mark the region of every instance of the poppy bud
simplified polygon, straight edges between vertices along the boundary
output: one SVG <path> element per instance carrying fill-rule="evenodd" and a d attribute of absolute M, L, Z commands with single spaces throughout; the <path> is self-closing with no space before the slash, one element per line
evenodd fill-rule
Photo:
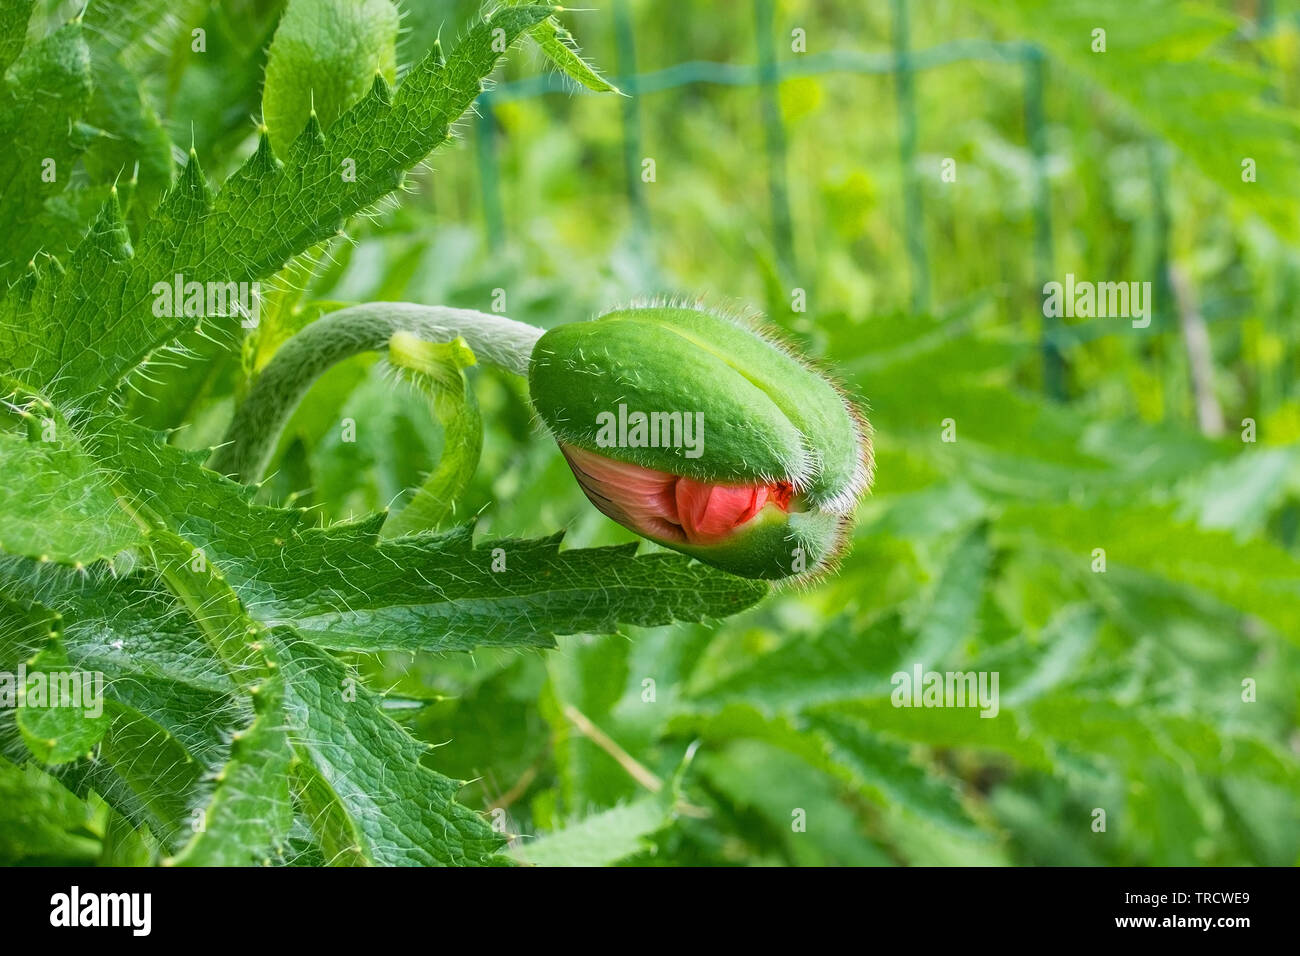
<path fill-rule="evenodd" d="M 813 572 L 837 554 L 847 536 L 854 508 L 871 479 L 871 451 L 865 423 L 828 380 L 769 338 L 731 318 L 686 305 L 619 308 L 591 321 L 563 325 L 544 333 L 533 350 L 529 371 L 530 393 L 537 412 L 553 434 L 586 495 L 600 511 L 636 533 L 709 564 L 743 576 L 774 579 Z"/>

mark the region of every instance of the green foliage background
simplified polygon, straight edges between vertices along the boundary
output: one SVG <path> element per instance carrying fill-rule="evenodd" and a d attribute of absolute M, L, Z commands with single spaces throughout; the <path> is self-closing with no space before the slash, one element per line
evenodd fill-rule
<path fill-rule="evenodd" d="M 698 83 L 624 97 L 567 91 L 493 100 L 489 122 L 466 118 L 459 140 L 398 196 L 280 273 L 267 327 L 235 349 L 197 338 L 187 360 L 154 368 L 122 395 L 128 412 L 186 450 L 215 445 L 252 377 L 291 331 L 344 301 L 399 300 L 491 310 L 502 289 L 509 316 L 549 328 L 646 294 L 681 293 L 758 306 L 863 400 L 875 429 L 878 478 L 839 573 L 723 620 L 559 638 L 557 648 L 341 655 L 416 740 L 437 747 L 424 763 L 465 786 L 458 801 L 504 825 L 516 860 L 565 865 L 1139 864 L 1295 864 L 1300 857 L 1300 427 L 1296 123 L 1300 6 L 1097 1 L 1057 4 L 916 0 L 907 4 L 914 51 L 965 41 L 1025 42 L 1043 51 L 1041 156 L 1028 135 L 1023 64 L 979 56 L 915 74 L 915 164 L 900 164 L 901 111 L 892 74 L 843 71 L 786 79 L 777 89 L 793 240 L 788 256 L 774 244 L 761 88 Z M 139 32 L 112 52 L 141 79 L 140 169 L 129 220 L 176 175 L 149 142 L 193 146 L 217 182 L 255 149 L 266 51 L 282 10 L 277 2 L 172 3 L 156 23 L 138 0 Z M 340 364 L 318 383 L 290 425 L 258 502 L 309 507 L 329 523 L 403 504 L 449 450 L 426 396 L 377 358 Z M 541 537 L 567 527 L 566 548 L 635 540 L 589 507 L 553 444 L 537 431 L 521 381 L 477 367 L 467 371 L 485 430 L 478 468 L 453 509 L 487 537 Z M 0 765 L 1 856 L 10 861 L 144 862 L 155 848 L 100 802 L 83 803 L 33 766 Z M 756 62 L 754 4 L 625 3 L 640 73 L 689 61 Z M 1071 273 L 1089 280 L 1152 280 L 1158 294 L 1149 330 L 1119 319 L 1067 320 L 1049 341 L 1064 356 L 1064 396 L 1053 400 L 1044 381 L 1041 283 Z M 782 0 L 771 16 L 778 62 L 791 65 L 790 30 L 804 29 L 809 50 L 888 54 L 897 38 L 891 5 Z M 998 671 L 1001 713 L 891 707 L 891 675 L 919 663 L 929 669 Z M 1213 393 L 1228 427 L 1217 437 L 1198 428 L 1185 336 L 1167 270 L 1184 277 L 1210 333 Z M 477 4 L 409 0 L 395 59 L 399 71 L 477 16 Z M 626 89 L 616 4 L 564 17 L 592 61 Z M 79 173 L 91 213 L 123 165 L 116 140 L 91 146 Z M 928 276 L 919 287 L 905 230 L 908 183 L 918 194 Z M 655 159 L 655 182 L 628 181 L 624 148 L 632 120 L 641 158 Z M 506 86 L 550 68 L 526 52 L 497 75 Z M 208 54 L 190 54 L 193 26 L 208 30 Z M 1043 223 L 1050 227 L 1051 272 L 1042 275 Z M 45 3 L 35 21 L 60 22 L 61 4 Z M 1108 30 L 1105 55 L 1088 48 L 1096 26 Z M 1258 181 L 1241 182 L 1244 156 L 1258 160 Z M 358 422 L 356 442 L 340 440 L 342 418 Z M 940 179 L 944 157 L 956 158 L 957 182 Z M 123 32 L 131 17 L 105 20 L 104 36 Z M 807 312 L 791 311 L 792 289 L 806 290 Z"/>

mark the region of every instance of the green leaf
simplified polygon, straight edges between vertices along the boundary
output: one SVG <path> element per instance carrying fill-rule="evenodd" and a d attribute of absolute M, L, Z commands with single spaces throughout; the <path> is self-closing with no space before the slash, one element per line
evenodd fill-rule
<path fill-rule="evenodd" d="M 157 290 L 181 275 L 186 282 L 254 282 L 271 277 L 291 258 L 338 232 L 348 218 L 399 187 L 403 174 L 449 137 L 452 125 L 471 104 L 502 54 L 493 33 L 503 29 L 507 44 L 551 13 L 550 7 L 508 8 L 472 29 L 444 62 L 432 54 L 410 70 L 394 94 L 379 76 L 369 92 L 324 134 L 318 123 L 308 123 L 281 164 L 267 138 L 214 198 L 194 156 L 132 247 L 115 200 L 110 199 L 64 273 L 48 272 L 8 298 L 0 320 L 0 350 L 28 383 L 48 389 L 50 398 L 106 402 L 113 387 L 152 353 L 203 322 L 164 301 Z M 207 335 L 236 328 L 239 316 L 205 316 Z M 346 159 L 355 164 L 355 182 L 343 180 Z"/>
<path fill-rule="evenodd" d="M 832 759 L 851 769 L 861 791 L 869 795 L 874 803 L 889 811 L 897 810 L 967 837 L 979 836 L 978 826 L 962 802 L 958 787 L 935 767 L 914 759 L 908 748 L 885 740 L 871 733 L 866 725 L 840 718 L 824 716 L 813 720 L 811 726 L 825 735 L 832 744 Z"/>
<path fill-rule="evenodd" d="M 151 210 L 165 190 L 170 187 L 172 176 L 172 144 L 157 115 L 146 100 L 138 78 L 116 54 L 99 43 L 92 48 L 93 97 L 85 119 L 104 131 L 84 154 L 83 161 L 94 183 L 132 182 L 135 187 L 132 198 L 135 208 L 144 207 Z"/>
<path fill-rule="evenodd" d="M 577 729 L 595 727 L 635 760 L 650 744 L 645 728 L 629 728 L 612 711 L 628 690 L 631 641 L 616 640 L 574 641 L 562 653 L 546 655 L 543 662 L 548 678 L 536 705 L 540 716 L 547 722 L 549 743 L 558 779 L 558 794 L 569 815 L 580 815 L 592 807 L 608 807 L 641 796 L 641 785 L 608 747 L 597 743 L 590 730 Z"/>
<path fill-rule="evenodd" d="M 894 613 L 866 625 L 844 617 L 829 625 L 821 636 L 796 635 L 775 650 L 752 659 L 747 665 L 692 693 L 691 705 L 699 710 L 739 699 L 768 712 L 796 710 L 816 703 L 889 694 L 892 677 L 912 639 Z"/>
<path fill-rule="evenodd" d="M 788 862 L 796 866 L 884 866 L 891 862 L 871 837 L 859 816 L 843 803 L 837 781 L 800 762 L 796 757 L 760 741 L 738 740 L 721 751 L 701 754 L 701 772 L 713 787 L 726 798 L 727 805 L 749 812 L 741 818 L 744 822 L 738 833 L 742 838 L 780 845 Z M 801 830 L 794 829 L 795 822 L 803 824 Z"/>
<path fill-rule="evenodd" d="M 670 821 L 662 800 L 657 797 L 645 797 L 633 802 L 593 814 L 557 830 L 543 834 L 534 839 L 522 838 L 512 855 L 521 862 L 538 866 L 571 867 L 591 867 L 611 865 L 646 848 L 648 837 L 665 826 Z"/>
<path fill-rule="evenodd" d="M 9 591 L 0 575 L 0 671 L 15 672 L 21 663 L 37 653 L 59 626 L 59 618 L 56 612 Z M 0 573 L 4 567 L 4 563 L 0 561 Z M 17 689 L 16 685 L 13 690 L 16 695 Z M 10 704 L 16 703 L 16 698 Z"/>
<path fill-rule="evenodd" d="M 1288 493 L 1288 484 L 1300 460 L 1295 446 L 1284 448 L 1272 448 L 1244 452 L 1222 463 L 1207 469 L 1181 489 L 1186 510 L 1194 512 L 1197 525 L 1204 529 L 1231 530 L 1239 538 L 1262 536 L 1265 531 L 1269 517 L 1285 499 Z"/>
<path fill-rule="evenodd" d="M 134 824 L 147 823 L 165 847 L 174 842 L 184 822 L 183 812 L 198 799 L 197 786 L 204 770 L 210 768 L 221 742 L 212 740 L 213 731 L 220 735 L 239 712 L 230 706 L 231 694 L 149 676 L 116 674 L 110 709 L 112 716 L 96 761 L 73 772 Z M 121 607 L 105 599 L 106 594 L 121 596 L 117 584 L 107 585 L 104 578 L 88 579 L 81 588 L 64 585 L 56 592 L 74 623 L 119 634 L 110 646 L 115 651 L 153 631 L 168 631 L 168 624 L 150 621 L 143 608 L 162 609 L 161 622 L 179 611 L 184 617 L 191 643 L 196 632 L 206 638 L 216 669 L 229 675 L 240 689 L 248 692 L 271 671 L 258 642 L 264 630 L 252 621 L 218 571 L 142 503 L 131 513 L 140 515 L 149 529 L 147 553 L 179 601 L 152 598 L 131 607 L 125 616 L 145 619 L 145 626 L 122 633 Z M 82 751 L 68 750 L 60 736 L 38 732 L 56 730 L 79 748 L 90 733 L 79 726 L 44 727 L 61 715 L 41 716 L 42 725 L 24 732 L 25 739 L 50 750 L 49 759 L 69 759 Z M 7 573 L 6 590 L 23 601 L 40 595 L 40 575 Z M 119 585 L 126 593 L 140 583 L 127 581 Z M 145 657 L 157 651 L 146 642 Z M 153 594 L 167 594 L 157 582 Z"/>
<path fill-rule="evenodd" d="M 1054 615 L 1041 636 L 1041 641 L 1046 647 L 1036 658 L 1031 669 L 1022 675 L 1014 677 L 1004 672 L 1001 678 L 1006 689 L 1002 691 L 1001 700 L 1008 706 L 1015 708 L 1050 692 L 1060 684 L 1079 675 L 1085 664 L 1086 655 L 1096 645 L 1099 617 L 1094 608 L 1080 604 L 1071 604 L 1062 608 Z"/>
<path fill-rule="evenodd" d="M 747 702 L 731 702 L 716 714 L 684 713 L 676 716 L 668 723 L 666 734 L 677 737 L 701 737 L 708 742 L 725 743 L 740 739 L 757 740 L 772 744 L 798 756 L 819 769 L 830 770 L 829 747 L 825 741 L 813 735 L 805 734 L 792 718 L 785 716 L 767 717 Z"/>
<path fill-rule="evenodd" d="M 40 431 L 51 428 L 53 441 L 32 440 L 7 432 L 0 432 L 0 511 L 5 516 L 0 525 L 0 548 L 11 554 L 72 564 L 88 564 L 142 543 L 141 530 L 118 505 L 107 478 L 73 441 L 69 430 L 50 418 L 34 426 Z"/>
<path fill-rule="evenodd" d="M 184 31 L 186 52 L 190 50 L 189 24 L 203 0 L 99 0 L 84 7 L 82 18 L 91 33 L 116 53 L 135 53 L 137 47 L 152 48 L 152 53 L 166 46 L 170 38 L 169 34 Z"/>
<path fill-rule="evenodd" d="M 1059 694 L 1036 701 L 1024 711 L 1033 733 L 1059 741 L 1061 747 L 1102 757 L 1125 766 L 1134 789 L 1140 789 L 1141 772 L 1157 758 L 1168 763 L 1177 775 L 1191 780 L 1211 776 L 1232 776 L 1263 780 L 1294 788 L 1300 780 L 1300 762 L 1284 748 L 1257 738 L 1224 730 L 1204 718 L 1149 706 L 1131 706 L 1119 701 L 1094 698 L 1076 694 Z"/>
<path fill-rule="evenodd" d="M 111 807 L 105 807 L 104 812 L 107 818 L 104 824 L 101 851 L 96 865 L 103 867 L 147 866 L 152 864 L 157 855 L 156 841 L 146 828 L 137 827 L 130 821 Z"/>
<path fill-rule="evenodd" d="M 144 571 L 117 578 L 101 573 L 79 582 L 66 579 L 47 585 L 51 601 L 63 613 L 63 639 L 71 659 L 80 668 L 101 670 L 112 678 L 109 694 L 120 695 L 125 685 L 147 684 L 154 694 L 159 683 L 181 685 L 209 695 L 202 709 L 210 713 L 214 700 L 238 693 L 238 686 L 206 643 L 195 640 L 195 622 L 157 574 Z"/>
<path fill-rule="evenodd" d="M 87 785 L 103 795 L 104 799 L 137 824 L 147 824 L 163 845 L 169 845 L 191 832 L 191 809 L 200 799 L 200 783 L 206 768 L 191 756 L 178 739 L 154 721 L 122 705 L 114 704 L 112 721 L 100 745 L 98 759 L 82 769 Z"/>
<path fill-rule="evenodd" d="M 296 824 L 307 828 L 307 839 L 312 851 L 319 854 L 320 865 L 340 867 L 347 866 L 369 866 L 371 862 L 363 848 L 363 839 L 356 821 L 336 795 L 324 776 L 309 762 L 296 759 L 290 766 L 290 783 L 295 802 Z"/>
<path fill-rule="evenodd" d="M 139 684 L 148 685 L 154 694 L 161 684 L 181 685 L 208 696 L 205 702 L 191 701 L 206 714 L 212 711 L 215 700 L 237 694 L 239 688 L 208 644 L 195 640 L 195 621 L 154 570 L 127 571 L 127 562 L 119 569 L 103 567 L 81 571 L 49 564 L 6 558 L 0 560 L 0 609 L 29 615 L 13 650 L 5 648 L 6 659 L 15 666 L 14 652 L 28 657 L 40 649 L 52 630 L 57 630 L 73 667 L 106 673 L 109 696 L 120 696 L 126 688 Z"/>
<path fill-rule="evenodd" d="M 977 526 L 959 541 L 949 557 L 933 590 L 920 604 L 917 642 L 907 655 L 909 661 L 921 663 L 926 668 L 936 667 L 949 658 L 963 640 L 973 633 L 991 558 L 985 526 Z"/>
<path fill-rule="evenodd" d="M 42 651 L 28 662 L 24 701 L 17 714 L 17 725 L 28 748 L 37 759 L 48 765 L 64 763 L 89 756 L 108 728 L 109 718 L 104 709 L 104 675 L 74 669 L 60 640 L 55 635 Z"/>
<path fill-rule="evenodd" d="M 172 143 L 140 79 L 162 71 L 156 55 L 172 43 L 182 29 L 188 45 L 191 39 L 189 31 L 195 0 L 99 0 L 86 6 L 82 16 L 90 45 L 94 92 L 85 120 L 101 131 L 82 160 L 93 183 L 132 185 L 131 205 L 137 222 L 142 221 L 144 212 L 152 213 L 162 193 L 171 186 L 173 169 Z M 85 216 L 79 221 L 78 238 L 90 216 Z"/>
<path fill-rule="evenodd" d="M 27 28 L 35 0 L 13 0 L 0 8 L 0 76 L 4 73 L 19 55 L 26 41 Z"/>
<path fill-rule="evenodd" d="M 1132 504 L 1102 505 L 1083 507 L 1028 505 L 1007 508 L 998 525 L 997 535 L 1004 541 L 1026 543 L 1035 541 L 1076 561 L 1080 568 L 1089 568 L 1094 548 L 1105 550 L 1107 574 L 1122 574 L 1128 571 L 1165 578 L 1177 585 L 1210 595 L 1274 626 L 1279 633 L 1295 641 L 1300 639 L 1300 560 L 1266 540 L 1239 542 L 1230 531 L 1200 530 L 1189 523 L 1178 521 L 1170 508 Z"/>
<path fill-rule="evenodd" d="M 477 468 L 482 447 L 483 427 L 476 399 L 464 370 L 476 363 L 473 354 L 462 337 L 448 343 L 427 343 L 410 334 L 398 332 L 389 341 L 390 362 L 429 399 L 444 430 L 442 451 L 437 465 L 402 509 L 390 515 L 384 525 L 383 535 L 392 537 L 416 531 L 436 528 L 453 512 L 455 500 Z"/>
<path fill-rule="evenodd" d="M 323 646 L 346 649 L 468 650 L 476 646 L 554 646 L 552 634 L 613 632 L 622 624 L 645 626 L 725 617 L 757 602 L 766 591 L 750 583 L 667 554 L 636 555 L 637 545 L 559 551 L 562 534 L 534 540 L 489 540 L 473 546 L 469 527 L 444 536 L 401 540 L 377 547 L 350 549 L 353 559 L 366 562 L 353 566 L 354 583 L 329 592 L 325 573 L 302 588 L 286 580 L 275 600 L 283 600 L 297 625 Z M 498 550 L 504 557 L 507 570 L 498 574 L 491 569 Z"/>
<path fill-rule="evenodd" d="M 381 711 L 379 699 L 360 685 L 338 661 L 304 643 L 291 643 L 281 637 L 274 642 L 286 689 L 286 711 L 292 739 L 313 786 L 312 800 L 324 803 L 329 812 L 311 814 L 309 822 L 317 830 L 324 846 L 336 848 L 354 840 L 352 861 L 384 865 L 480 865 L 504 862 L 497 854 L 504 842 L 479 815 L 454 802 L 461 785 L 423 766 L 424 748 Z"/>
<path fill-rule="evenodd" d="M 283 688 L 279 677 L 262 683 L 256 696 L 257 716 L 249 727 L 233 735 L 230 761 L 221 771 L 215 791 L 205 811 L 203 828 L 171 862 L 188 866 L 234 866 L 278 862 L 291 825 L 293 813 L 289 783 L 293 753 L 287 732 Z"/>
<path fill-rule="evenodd" d="M 328 130 L 339 116 L 364 96 L 378 71 L 390 84 L 396 80 L 396 39 L 400 20 L 396 7 L 388 0 L 289 0 L 269 49 L 263 95 L 263 114 L 275 152 L 284 155 L 313 112 L 323 130 Z"/>
<path fill-rule="evenodd" d="M 568 30 L 555 17 L 549 17 L 530 31 L 531 38 L 537 42 L 542 52 L 553 64 L 574 81 L 595 92 L 618 92 L 618 88 L 606 80 L 581 56 L 576 41 Z"/>
<path fill-rule="evenodd" d="M 953 784 L 911 760 L 907 747 L 881 737 L 841 715 L 816 714 L 810 718 L 765 717 L 748 704 L 732 703 L 714 715 L 681 714 L 668 723 L 668 734 L 679 737 L 702 737 L 707 747 L 730 745 L 736 741 L 756 741 L 788 752 L 850 792 L 878 808 L 879 821 L 891 840 L 907 842 L 914 855 L 942 854 L 931 862 L 948 864 L 996 861 L 997 854 L 960 798 Z"/>
<path fill-rule="evenodd" d="M 89 51 L 79 23 L 73 21 L 22 52 L 0 90 L 0 141 L 7 145 L 0 155 L 0 291 L 18 277 L 45 241 L 43 209 L 45 202 L 63 192 L 72 178 L 74 162 L 87 145 L 87 137 L 79 123 L 90 101 L 92 89 Z M 50 253 L 62 253 L 62 249 L 45 249 Z"/>
<path fill-rule="evenodd" d="M 210 865 L 246 865 L 278 859 L 291 816 L 288 786 L 290 752 L 276 682 L 268 682 L 265 693 L 256 695 L 257 715 L 250 726 L 247 709 L 237 706 L 232 682 L 225 692 L 215 692 L 187 681 L 211 682 L 222 666 L 213 656 L 194 653 L 195 622 L 176 609 L 163 613 L 162 583 L 156 580 L 149 592 L 136 592 L 136 597 L 151 607 L 147 612 L 129 603 L 130 581 L 110 581 L 80 592 L 81 600 L 65 603 L 72 655 L 82 653 L 81 665 L 92 659 L 104 668 L 109 737 L 92 765 L 77 775 L 134 823 L 149 825 L 166 845 L 194 832 L 179 862 L 203 861 Z M 171 629 L 191 646 L 175 647 Z M 216 775 L 216 788 L 206 795 L 208 775 Z M 119 602 L 115 612 L 110 597 Z"/>
<path fill-rule="evenodd" d="M 208 772 L 215 772 L 227 758 L 231 735 L 247 725 L 251 708 L 237 691 L 218 693 L 183 682 L 139 676 L 128 670 L 114 671 L 105 670 L 106 686 L 105 696 L 110 702 L 130 708 L 163 728 L 197 762 Z M 140 632 L 128 632 L 125 639 L 119 637 L 113 644 L 125 644 L 127 640 L 138 640 Z M 191 622 L 188 629 L 190 642 L 202 646 L 202 642 L 195 640 L 196 625 Z M 220 670 L 220 662 L 214 659 L 211 666 Z"/>
<path fill-rule="evenodd" d="M 145 431 L 113 419 L 98 418 L 87 424 L 84 438 L 123 488 L 134 489 L 135 505 L 161 517 L 191 547 L 200 549 L 254 616 L 266 624 L 289 623 L 319 645 L 341 649 L 468 650 L 479 645 L 552 647 L 554 633 L 611 632 L 621 624 L 649 625 L 724 617 L 751 605 L 767 593 L 767 586 L 693 563 L 682 556 L 659 553 L 636 556 L 637 545 L 560 551 L 561 534 L 539 539 L 474 542 L 468 525 L 445 534 L 411 536 L 380 543 L 377 533 L 382 516 L 323 529 L 309 522 L 304 513 L 251 504 L 251 491 L 199 466 L 198 456 L 152 442 Z"/>
<path fill-rule="evenodd" d="M 19 767 L 0 757 L 0 863 L 11 866 L 19 863 L 43 865 L 90 865 L 99 853 L 99 842 L 90 831 L 90 811 L 79 799 L 56 780 L 33 765 Z"/>
<path fill-rule="evenodd" d="M 949 747 L 1006 753 L 1028 768 L 1051 770 L 1056 767 L 1050 741 L 1034 735 L 1023 714 L 1002 707 L 995 718 L 982 718 L 980 709 L 969 707 L 959 708 L 896 707 L 888 696 L 874 699 L 832 703 L 815 708 L 809 713 L 815 718 L 831 715 L 853 717 L 886 739 Z"/>

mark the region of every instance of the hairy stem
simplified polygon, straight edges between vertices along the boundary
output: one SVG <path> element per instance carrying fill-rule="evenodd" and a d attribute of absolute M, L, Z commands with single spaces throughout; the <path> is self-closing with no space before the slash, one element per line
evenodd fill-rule
<path fill-rule="evenodd" d="M 331 366 L 363 352 L 383 350 L 395 332 L 408 332 L 430 342 L 448 342 L 462 336 L 478 360 L 526 376 L 532 348 L 544 330 L 500 316 L 462 309 L 391 302 L 376 302 L 351 307 L 327 314 L 289 339 L 262 372 L 234 417 L 223 444 L 215 451 L 208 467 L 246 483 L 260 481 L 286 423 L 312 384 Z"/>

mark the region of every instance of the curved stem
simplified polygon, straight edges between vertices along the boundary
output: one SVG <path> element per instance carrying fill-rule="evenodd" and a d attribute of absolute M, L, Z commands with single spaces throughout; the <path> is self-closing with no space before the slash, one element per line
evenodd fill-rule
<path fill-rule="evenodd" d="M 287 421 L 312 384 L 330 367 L 354 355 L 384 349 L 395 332 L 408 332 L 430 342 L 448 342 L 462 336 L 478 359 L 519 375 L 526 375 L 531 351 L 544 330 L 505 317 L 463 309 L 377 301 L 328 313 L 287 340 L 257 379 L 228 429 L 224 444 L 215 451 L 208 467 L 248 484 L 260 480 Z"/>

